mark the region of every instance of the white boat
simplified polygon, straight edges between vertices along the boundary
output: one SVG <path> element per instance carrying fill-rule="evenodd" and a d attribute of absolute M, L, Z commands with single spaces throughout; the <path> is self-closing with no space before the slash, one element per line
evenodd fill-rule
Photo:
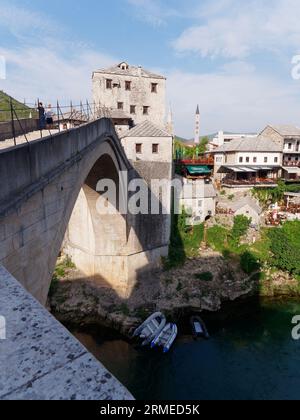
<path fill-rule="evenodd" d="M 178 329 L 176 324 L 172 324 L 170 323 L 165 326 L 165 327 L 156 337 L 152 342 L 151 344 L 151 348 L 153 348 L 157 346 L 163 347 L 163 352 L 166 353 L 169 351 L 176 338 L 178 333 Z"/>
<path fill-rule="evenodd" d="M 150 344 L 153 339 L 158 335 L 159 335 L 164 328 L 166 324 L 166 319 L 165 317 L 162 313 L 159 312 L 155 313 L 146 320 L 141 326 L 136 329 L 133 335 L 133 337 L 139 337 L 143 340 L 142 345 L 143 346 Z"/>

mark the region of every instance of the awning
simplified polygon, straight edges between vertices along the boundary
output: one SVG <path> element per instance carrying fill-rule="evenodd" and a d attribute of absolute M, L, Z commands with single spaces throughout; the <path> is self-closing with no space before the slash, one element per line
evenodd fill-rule
<path fill-rule="evenodd" d="M 186 167 L 190 175 L 202 175 L 211 174 L 212 170 L 207 166 L 190 165 L 186 166 Z"/>
<path fill-rule="evenodd" d="M 237 173 L 243 173 L 247 172 L 249 173 L 253 173 L 257 172 L 261 170 L 270 171 L 275 169 L 279 169 L 279 167 L 260 166 L 237 166 L 232 166 L 224 165 L 223 168 L 224 168 Z"/>
<path fill-rule="evenodd" d="M 251 172 L 255 172 L 257 171 L 249 167 L 245 167 L 229 166 L 224 166 L 224 168 L 237 173 L 242 173 L 246 172 L 251 173 Z"/>
<path fill-rule="evenodd" d="M 296 167 L 283 167 L 284 170 L 290 174 L 300 174 L 300 168 Z"/>

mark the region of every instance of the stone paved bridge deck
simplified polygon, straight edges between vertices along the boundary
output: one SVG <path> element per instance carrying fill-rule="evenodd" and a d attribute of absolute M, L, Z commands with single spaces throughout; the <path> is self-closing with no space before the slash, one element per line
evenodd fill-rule
<path fill-rule="evenodd" d="M 34 131 L 26 134 L 26 139 L 24 135 L 17 136 L 16 139 L 16 146 L 21 145 L 27 143 L 27 139 L 29 143 L 30 142 L 41 139 L 42 138 L 46 138 L 50 136 L 59 133 L 58 129 L 54 130 L 50 130 Z M 11 147 L 15 147 L 15 143 L 13 138 L 8 139 L 3 141 L 0 141 L 0 150 L 6 149 Z"/>
<path fill-rule="evenodd" d="M 0 400 L 133 400 L 132 395 L 97 360 L 42 306 L 0 265 L 0 315 L 6 319 L 6 340 L 0 340 Z"/>

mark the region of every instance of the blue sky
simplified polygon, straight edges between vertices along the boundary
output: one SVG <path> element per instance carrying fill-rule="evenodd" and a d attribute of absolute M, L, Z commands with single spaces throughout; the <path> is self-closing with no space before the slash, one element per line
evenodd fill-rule
<path fill-rule="evenodd" d="M 296 0 L 252 0 L 246 1 L 226 0 L 88 0 L 75 2 L 70 0 L 53 0 L 48 4 L 39 0 L 0 0 L 0 54 L 7 60 L 7 79 L 0 81 L 0 88 L 20 99 L 26 98 L 29 103 L 39 96 L 45 102 L 77 100 L 91 97 L 91 74 L 93 70 L 124 60 L 167 75 L 168 81 L 168 101 L 172 106 L 177 134 L 187 137 L 193 137 L 193 115 L 198 102 L 200 106 L 202 134 L 223 130 L 259 132 L 267 123 L 287 123 L 300 124 L 300 81 L 292 79 L 292 57 L 300 52 L 300 2 Z"/>

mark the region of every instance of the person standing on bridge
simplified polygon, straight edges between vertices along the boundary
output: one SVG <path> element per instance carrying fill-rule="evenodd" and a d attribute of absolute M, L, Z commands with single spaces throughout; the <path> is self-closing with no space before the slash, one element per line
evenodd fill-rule
<path fill-rule="evenodd" d="M 46 123 L 45 110 L 42 103 L 40 102 L 38 106 L 39 118 L 39 126 L 40 130 L 42 130 L 46 128 Z"/>
<path fill-rule="evenodd" d="M 53 122 L 54 124 L 53 117 L 54 113 L 53 113 L 51 104 L 49 104 L 46 110 L 46 115 L 45 113 L 46 119 L 46 121 L 48 128 L 53 128 Z"/>

